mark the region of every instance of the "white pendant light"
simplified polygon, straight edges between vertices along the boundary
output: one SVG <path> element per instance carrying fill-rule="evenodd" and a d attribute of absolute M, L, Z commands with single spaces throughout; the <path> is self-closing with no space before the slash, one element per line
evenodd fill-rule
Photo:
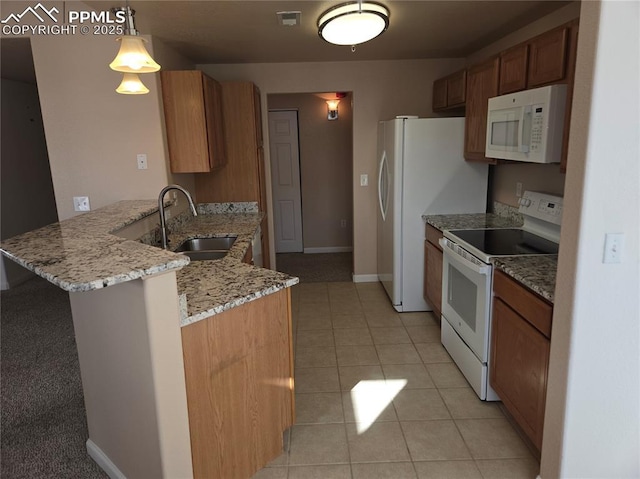
<path fill-rule="evenodd" d="M 149 73 L 158 71 L 161 67 L 149 54 L 144 46 L 145 40 L 139 37 L 134 25 L 133 16 L 136 13 L 128 6 L 115 10 L 118 11 L 125 11 L 126 15 L 126 21 L 125 34 L 116 40 L 121 42 L 120 49 L 116 57 L 109 66 L 113 70 L 125 73 Z"/>
<path fill-rule="evenodd" d="M 356 1 L 339 5 L 328 10 L 321 15 L 318 21 L 318 33 L 327 42 L 338 45 L 355 45 L 366 42 L 378 36 L 386 30 L 389 24 L 389 10 L 384 6 L 374 2 Z"/>
<path fill-rule="evenodd" d="M 123 73 L 123 79 L 121 83 L 116 90 L 117 93 L 124 94 L 145 94 L 149 92 L 149 89 L 144 85 L 140 79 L 137 74 L 131 73 Z"/>

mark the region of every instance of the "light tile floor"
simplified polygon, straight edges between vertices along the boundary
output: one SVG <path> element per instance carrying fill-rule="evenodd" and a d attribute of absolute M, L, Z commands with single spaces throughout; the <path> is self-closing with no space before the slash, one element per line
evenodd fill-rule
<path fill-rule="evenodd" d="M 396 313 L 379 283 L 302 283 L 292 288 L 294 338 L 296 403 L 296 423 L 285 435 L 285 452 L 255 475 L 254 479 L 423 479 L 430 478 L 535 479 L 539 465 L 497 405 L 479 400 L 440 343 L 440 327 L 431 313 Z"/>

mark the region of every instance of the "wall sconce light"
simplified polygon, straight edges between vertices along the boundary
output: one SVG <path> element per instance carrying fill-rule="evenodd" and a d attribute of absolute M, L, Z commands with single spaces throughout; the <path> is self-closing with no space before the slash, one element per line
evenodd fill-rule
<path fill-rule="evenodd" d="M 117 93 L 124 94 L 145 94 L 149 92 L 149 90 L 142 82 L 137 74 L 133 73 L 123 73 L 123 79 L 121 83 L 116 90 Z"/>
<path fill-rule="evenodd" d="M 318 34 L 327 42 L 338 45 L 355 45 L 366 42 L 378 36 L 388 28 L 389 22 L 389 10 L 381 4 L 374 2 L 358 0 L 349 2 L 335 6 L 324 12 L 318 20 Z"/>
<path fill-rule="evenodd" d="M 340 101 L 339 99 L 334 99 L 336 100 L 326 100 L 328 111 L 328 120 L 337 120 L 338 118 L 338 105 Z"/>
<path fill-rule="evenodd" d="M 143 73 L 150 73 L 158 71 L 161 67 L 150 55 L 147 51 L 144 44 L 147 41 L 140 37 L 138 32 L 135 28 L 134 22 L 134 18 L 135 11 L 128 6 L 113 9 L 114 13 L 124 11 L 126 15 L 124 35 L 116 40 L 120 42 L 120 48 L 118 54 L 109 66 L 113 70 L 125 73 L 122 84 L 115 90 L 119 93 L 132 93 L 139 94 L 148 93 L 149 90 L 145 87 L 139 79 L 136 74 Z M 123 83 L 133 84 L 134 80 L 131 76 L 127 78 L 127 74 L 132 74 L 136 77 L 137 82 L 143 87 L 134 92 L 130 91 L 123 91 Z"/>

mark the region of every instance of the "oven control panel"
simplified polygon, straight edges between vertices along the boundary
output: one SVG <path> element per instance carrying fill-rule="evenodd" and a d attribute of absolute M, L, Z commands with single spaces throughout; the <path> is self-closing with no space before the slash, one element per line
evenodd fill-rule
<path fill-rule="evenodd" d="M 529 191 L 525 191 L 519 202 L 519 212 L 526 216 L 536 218 L 543 221 L 558 225 L 561 225 L 562 214 L 563 198 L 561 197 L 545 193 Z"/>

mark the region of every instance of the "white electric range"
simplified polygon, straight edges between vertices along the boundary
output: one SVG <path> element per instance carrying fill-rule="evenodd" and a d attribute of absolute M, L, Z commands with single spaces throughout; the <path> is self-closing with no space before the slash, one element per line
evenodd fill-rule
<path fill-rule="evenodd" d="M 447 230 L 440 241 L 443 251 L 443 264 L 441 341 L 480 399 L 485 400 L 500 400 L 489 384 L 490 339 L 491 323 L 493 266 L 490 259 L 496 257 L 531 255 L 553 255 L 558 253 L 562 212 L 562 197 L 536 192 L 526 191 L 520 201 L 519 212 L 523 215 L 524 223 L 521 228 L 482 229 L 466 230 Z"/>

